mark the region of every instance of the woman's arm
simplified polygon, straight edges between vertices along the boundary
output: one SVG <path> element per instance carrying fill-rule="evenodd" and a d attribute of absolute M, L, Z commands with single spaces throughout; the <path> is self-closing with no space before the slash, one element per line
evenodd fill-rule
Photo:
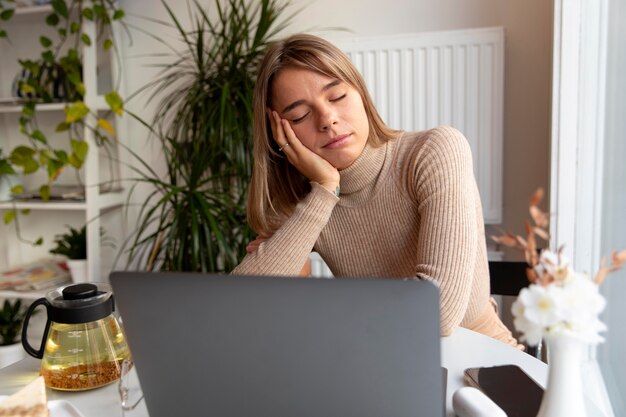
<path fill-rule="evenodd" d="M 297 205 L 293 213 L 273 235 L 263 242 L 259 244 L 257 250 L 247 254 L 243 261 L 231 272 L 234 274 L 283 275 L 294 276 L 299 275 L 320 233 L 327 223 L 335 206 L 338 201 L 338 197 L 317 183 L 311 183 L 312 188 L 310 193 Z"/>
<path fill-rule="evenodd" d="M 443 127 L 431 130 L 427 139 L 414 156 L 413 165 L 413 182 L 420 220 L 417 260 L 415 272 L 418 278 L 435 281 L 440 288 L 441 330 L 443 335 L 448 335 L 460 324 L 466 313 L 473 284 L 477 249 L 480 242 L 477 224 L 477 194 L 473 171 L 471 150 L 464 136 L 457 129 Z"/>

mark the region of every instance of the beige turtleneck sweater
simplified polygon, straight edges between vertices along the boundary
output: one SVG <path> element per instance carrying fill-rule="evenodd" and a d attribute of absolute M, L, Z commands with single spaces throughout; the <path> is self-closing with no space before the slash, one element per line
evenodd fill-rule
<path fill-rule="evenodd" d="M 340 171 L 340 198 L 313 182 L 311 192 L 298 204 L 293 214 L 273 236 L 261 245 L 257 251 L 247 256 L 232 273 L 237 274 L 278 275 L 297 275 L 313 249 L 320 254 L 336 277 L 381 277 L 398 278 L 415 277 L 436 282 L 440 289 L 441 335 L 448 335 L 458 326 L 474 329 L 511 344 L 515 344 L 508 330 L 500 321 L 490 301 L 488 264 L 480 198 L 474 178 L 471 151 L 465 137 L 454 128 L 442 127 L 423 132 L 408 133 L 377 148 L 366 146 L 361 156 L 347 169 Z"/>

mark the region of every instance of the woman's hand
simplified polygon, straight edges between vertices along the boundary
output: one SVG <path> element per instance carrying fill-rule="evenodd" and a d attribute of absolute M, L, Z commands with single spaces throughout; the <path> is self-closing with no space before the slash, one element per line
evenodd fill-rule
<path fill-rule="evenodd" d="M 280 118 L 279 114 L 275 111 L 271 110 L 270 118 L 273 137 L 281 150 L 286 156 L 289 162 L 301 173 L 312 182 L 316 182 L 330 191 L 334 193 L 339 185 L 340 176 L 338 170 L 326 160 L 303 145 L 302 143 L 296 136 L 288 121 Z"/>
<path fill-rule="evenodd" d="M 269 236 L 259 236 L 254 240 L 250 242 L 249 242 L 246 248 L 247 253 L 252 253 L 256 251 L 260 247 L 261 243 L 262 243 L 269 239 Z"/>

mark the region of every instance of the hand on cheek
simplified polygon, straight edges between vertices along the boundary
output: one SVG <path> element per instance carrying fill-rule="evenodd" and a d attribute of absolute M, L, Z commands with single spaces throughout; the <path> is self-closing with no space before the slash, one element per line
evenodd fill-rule
<path fill-rule="evenodd" d="M 301 173 L 311 181 L 316 182 L 334 193 L 339 184 L 339 171 L 327 161 L 303 145 L 296 135 L 288 121 L 280 118 L 277 112 L 271 111 L 271 123 L 274 139 L 291 164 Z"/>

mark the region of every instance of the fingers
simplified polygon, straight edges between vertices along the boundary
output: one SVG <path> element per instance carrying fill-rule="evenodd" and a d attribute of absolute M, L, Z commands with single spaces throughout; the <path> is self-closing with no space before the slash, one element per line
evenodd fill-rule
<path fill-rule="evenodd" d="M 248 243 L 248 244 L 246 248 L 247 253 L 252 253 L 258 250 L 261 244 L 262 243 L 269 239 L 269 237 L 263 237 L 259 236 L 254 240 Z"/>
<path fill-rule="evenodd" d="M 276 142 L 279 147 L 279 151 L 285 152 L 287 148 L 291 146 L 293 140 L 290 141 L 288 136 L 286 133 L 287 128 L 291 132 L 291 136 L 295 139 L 295 135 L 289 124 L 286 120 L 280 118 L 280 115 L 275 111 L 271 111 L 270 117 L 273 136 L 274 141 Z"/>

